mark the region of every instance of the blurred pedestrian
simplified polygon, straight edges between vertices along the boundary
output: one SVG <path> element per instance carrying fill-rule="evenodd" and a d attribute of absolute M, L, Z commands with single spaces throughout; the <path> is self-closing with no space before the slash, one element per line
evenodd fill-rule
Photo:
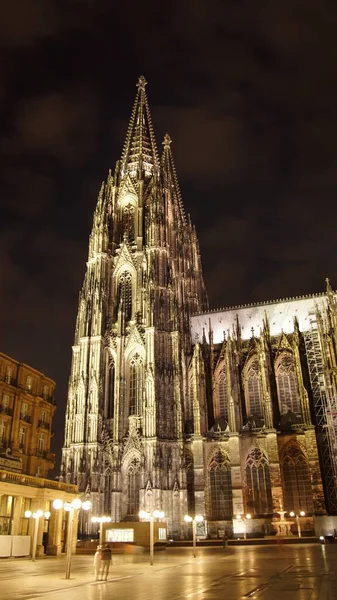
<path fill-rule="evenodd" d="M 103 566 L 102 559 L 102 546 L 98 544 L 94 557 L 94 563 L 93 561 L 94 566 L 95 578 L 96 581 L 100 579 L 102 566 Z"/>
<path fill-rule="evenodd" d="M 102 567 L 101 578 L 106 581 L 109 573 L 109 570 L 112 558 L 112 553 L 109 544 L 106 544 L 102 550 L 102 555 L 101 553 L 102 558 L 101 563 L 102 561 Z"/>

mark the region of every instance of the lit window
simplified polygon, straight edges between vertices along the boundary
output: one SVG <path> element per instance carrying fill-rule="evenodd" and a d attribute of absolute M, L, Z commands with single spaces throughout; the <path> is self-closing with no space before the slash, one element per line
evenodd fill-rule
<path fill-rule="evenodd" d="M 32 378 L 31 376 L 27 376 L 26 381 L 26 390 L 29 392 L 31 392 L 32 388 Z"/>
<path fill-rule="evenodd" d="M 40 453 L 43 452 L 44 448 L 45 440 L 45 435 L 42 433 L 40 433 L 38 441 L 38 449 Z"/>
<path fill-rule="evenodd" d="M 167 538 L 166 533 L 166 528 L 158 528 L 158 539 L 160 540 L 164 540 L 164 542 Z"/>

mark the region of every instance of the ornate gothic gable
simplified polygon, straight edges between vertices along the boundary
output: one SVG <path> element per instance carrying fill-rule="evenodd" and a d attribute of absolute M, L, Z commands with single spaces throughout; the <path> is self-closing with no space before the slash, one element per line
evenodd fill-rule
<path fill-rule="evenodd" d="M 124 239 L 119 252 L 115 260 L 114 270 L 114 274 L 117 274 L 123 267 L 127 265 L 131 265 L 137 271 L 137 266 L 135 258 L 130 248 L 128 241 Z"/>
<path fill-rule="evenodd" d="M 135 458 L 140 461 L 142 454 L 142 446 L 140 438 L 138 433 L 137 426 L 137 418 L 130 417 L 129 422 L 129 431 L 128 436 L 125 441 L 121 460 L 123 464 L 129 463 Z"/>
<path fill-rule="evenodd" d="M 276 356 L 279 356 L 282 352 L 287 351 L 292 353 L 292 348 L 289 340 L 287 335 L 282 331 L 282 333 L 279 339 L 277 346 Z"/>
<path fill-rule="evenodd" d="M 134 197 L 136 196 L 137 198 L 137 191 L 134 185 L 131 180 L 129 174 L 127 174 L 122 183 L 119 190 L 118 197 L 118 203 L 126 196 L 130 195 Z"/>
<path fill-rule="evenodd" d="M 138 324 L 134 324 L 129 326 L 129 332 L 127 342 L 125 348 L 125 356 L 129 355 L 135 347 L 140 346 L 145 349 L 145 343 L 144 336 L 139 325 Z"/>

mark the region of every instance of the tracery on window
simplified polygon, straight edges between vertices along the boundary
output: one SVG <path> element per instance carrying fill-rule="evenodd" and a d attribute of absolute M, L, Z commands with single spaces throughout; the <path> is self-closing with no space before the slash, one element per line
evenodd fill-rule
<path fill-rule="evenodd" d="M 296 373 L 294 357 L 290 354 L 284 354 L 279 361 L 276 368 L 276 379 L 279 404 L 281 414 L 285 414 L 290 410 L 297 416 L 301 416 L 301 411 L 298 390 Z"/>
<path fill-rule="evenodd" d="M 139 509 L 139 501 L 140 479 L 140 464 L 137 459 L 133 459 L 129 466 L 127 474 L 128 482 L 128 507 L 127 512 L 128 516 L 133 515 L 138 517 Z"/>
<path fill-rule="evenodd" d="M 232 495 L 231 472 L 229 457 L 221 450 L 217 450 L 213 455 L 209 464 L 209 511 L 211 519 L 220 519 L 231 518 L 233 513 L 232 504 Z"/>
<path fill-rule="evenodd" d="M 192 453 L 186 450 L 185 455 L 186 476 L 187 492 L 187 507 L 189 515 L 194 516 L 195 512 L 195 507 L 194 484 L 194 462 Z"/>
<path fill-rule="evenodd" d="M 227 385 L 227 381 L 226 376 L 224 368 L 220 373 L 218 381 L 218 388 L 219 410 L 219 418 L 224 418 L 228 422 L 228 402 Z"/>
<path fill-rule="evenodd" d="M 121 308 L 123 309 L 125 318 L 125 322 L 131 321 L 132 315 L 132 276 L 129 270 L 125 270 L 121 275 L 119 279 L 118 288 L 118 309 Z"/>
<path fill-rule="evenodd" d="M 269 514 L 273 512 L 270 475 L 270 470 L 269 463 L 263 452 L 259 449 L 255 447 L 249 455 L 246 462 L 247 502 L 247 507 L 249 511 L 256 515 L 263 514 Z"/>
<path fill-rule="evenodd" d="M 250 364 L 247 370 L 245 378 L 245 390 L 246 406 L 247 416 L 263 417 L 262 402 L 262 390 L 258 359 L 256 357 Z"/>
<path fill-rule="evenodd" d="M 137 353 L 135 353 L 130 360 L 129 401 L 129 415 L 141 415 L 142 411 L 143 380 L 143 361 L 141 356 Z"/>
<path fill-rule="evenodd" d="M 284 504 L 285 510 L 297 513 L 304 511 L 309 514 L 313 512 L 313 504 L 312 489 L 310 473 L 307 461 L 301 449 L 295 444 L 288 445 L 283 454 L 281 462 L 281 470 L 283 482 Z"/>
<path fill-rule="evenodd" d="M 123 231 L 123 236 L 127 237 L 128 241 L 133 241 L 135 238 L 135 208 L 133 204 L 130 203 L 123 207 L 122 219 Z"/>

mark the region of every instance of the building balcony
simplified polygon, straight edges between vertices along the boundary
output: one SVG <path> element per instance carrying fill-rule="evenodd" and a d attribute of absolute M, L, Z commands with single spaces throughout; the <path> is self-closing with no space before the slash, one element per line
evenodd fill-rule
<path fill-rule="evenodd" d="M 11 416 L 13 416 L 13 409 L 8 406 L 6 406 L 0 405 L 0 413 Z"/>
<path fill-rule="evenodd" d="M 27 423 L 31 424 L 32 420 L 31 416 L 27 414 L 21 414 L 20 416 L 20 420 L 21 420 Z"/>
<path fill-rule="evenodd" d="M 49 450 L 44 450 L 38 449 L 37 452 L 37 456 L 40 458 L 42 458 L 50 462 L 54 462 L 55 460 L 55 454 L 50 452 Z"/>
<path fill-rule="evenodd" d="M 49 431 L 50 429 L 50 424 L 45 421 L 41 420 L 39 420 L 38 423 L 38 427 L 41 428 L 45 429 Z"/>
<path fill-rule="evenodd" d="M 47 451 L 39 449 L 37 451 L 37 456 L 41 458 L 46 458 L 47 456 Z"/>

